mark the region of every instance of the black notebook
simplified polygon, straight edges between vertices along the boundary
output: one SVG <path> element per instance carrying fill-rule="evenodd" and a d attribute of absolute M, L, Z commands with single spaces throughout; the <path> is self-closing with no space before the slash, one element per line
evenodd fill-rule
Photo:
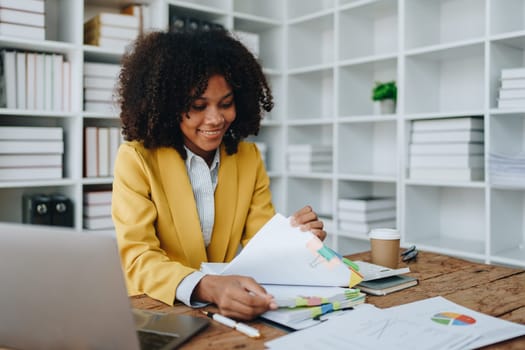
<path fill-rule="evenodd" d="M 414 277 L 402 275 L 393 276 L 367 281 L 363 281 L 355 287 L 358 288 L 363 292 L 374 295 L 384 295 L 414 286 L 418 284 L 418 280 Z"/>

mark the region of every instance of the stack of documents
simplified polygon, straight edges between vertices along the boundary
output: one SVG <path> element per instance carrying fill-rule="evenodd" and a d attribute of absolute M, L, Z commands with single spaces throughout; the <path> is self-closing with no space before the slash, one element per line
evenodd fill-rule
<path fill-rule="evenodd" d="M 484 176 L 484 122 L 482 117 L 459 117 L 415 120 L 411 121 L 411 141 L 409 145 L 409 167 L 410 179 L 464 181 L 483 180 Z"/>
<path fill-rule="evenodd" d="M 489 156 L 490 182 L 494 184 L 525 186 L 525 153 L 519 153 L 514 155 L 491 152 Z"/>
<path fill-rule="evenodd" d="M 310 232 L 303 232 L 297 227 L 292 227 L 288 218 L 277 214 L 262 227 L 243 250 L 229 263 L 201 263 L 201 271 L 208 274 L 239 275 L 250 276 L 265 287 L 268 293 L 272 294 L 281 309 L 267 312 L 263 317 L 296 329 L 307 327 L 322 322 L 311 320 L 318 316 L 364 303 L 365 296 L 358 289 L 350 289 L 362 280 L 362 276 L 356 270 L 356 265 L 335 252 Z"/>
<path fill-rule="evenodd" d="M 362 276 L 353 268 L 351 264 L 339 254 L 330 248 L 310 232 L 304 232 L 298 227 L 292 227 L 288 218 L 276 213 L 257 233 L 237 256 L 229 263 L 224 265 L 205 263 L 200 266 L 202 272 L 226 275 L 241 275 L 253 277 L 259 284 L 274 284 L 307 286 L 352 287 L 356 285 L 362 280 Z"/>
<path fill-rule="evenodd" d="M 365 197 L 339 198 L 338 203 L 339 229 L 350 236 L 365 236 L 372 228 L 391 228 L 396 227 L 396 197 L 380 197 L 370 196 Z"/>
<path fill-rule="evenodd" d="M 511 108 L 516 109 L 523 109 L 525 106 L 525 67 L 519 67 L 515 68 L 501 69 L 501 84 L 498 96 L 498 108 L 503 109 L 507 109 Z"/>
<path fill-rule="evenodd" d="M 330 172 L 332 169 L 332 146 L 330 145 L 295 144 L 293 145 L 288 145 L 287 150 L 287 156 L 288 170 L 291 172 Z"/>
<path fill-rule="evenodd" d="M 357 305 L 364 303 L 366 296 L 357 289 L 333 287 L 293 286 L 281 285 L 263 285 L 269 294 L 273 295 L 276 302 L 280 309 L 267 311 L 261 317 L 288 327 L 294 329 L 301 329 L 320 323 L 314 319 L 332 312 L 351 308 Z"/>

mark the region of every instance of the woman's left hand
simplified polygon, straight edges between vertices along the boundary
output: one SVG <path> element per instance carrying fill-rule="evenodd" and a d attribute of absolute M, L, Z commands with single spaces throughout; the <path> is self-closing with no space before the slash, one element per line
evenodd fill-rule
<path fill-rule="evenodd" d="M 324 225 L 317 215 L 313 210 L 311 206 L 307 205 L 293 214 L 291 218 L 291 222 L 292 226 L 298 227 L 303 231 L 309 231 L 316 235 L 319 239 L 323 241 L 326 237 L 327 233 L 323 229 Z"/>

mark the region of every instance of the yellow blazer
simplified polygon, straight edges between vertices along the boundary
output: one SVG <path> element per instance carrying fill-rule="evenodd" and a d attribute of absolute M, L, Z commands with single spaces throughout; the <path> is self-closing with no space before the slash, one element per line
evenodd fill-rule
<path fill-rule="evenodd" d="M 120 146 L 116 160 L 114 171 L 112 206 L 112 215 L 115 226 L 120 255 L 129 295 L 145 294 L 171 305 L 175 301 L 176 289 L 182 279 L 200 267 L 201 262 L 227 262 L 234 258 L 240 244 L 245 245 L 254 235 L 275 213 L 271 200 L 270 182 L 258 149 L 253 143 L 241 142 L 237 154 L 227 155 L 222 145 L 218 181 L 215 194 L 215 220 L 211 241 L 206 249 L 203 239 L 197 208 L 185 163 L 176 150 L 172 148 L 145 149 L 140 142 L 126 142 Z"/>

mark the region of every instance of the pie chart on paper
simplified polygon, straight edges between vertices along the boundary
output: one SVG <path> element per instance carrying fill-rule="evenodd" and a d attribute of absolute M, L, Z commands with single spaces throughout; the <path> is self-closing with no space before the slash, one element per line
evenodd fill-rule
<path fill-rule="evenodd" d="M 439 324 L 450 326 L 466 326 L 474 324 L 476 321 L 475 319 L 469 316 L 452 312 L 442 312 L 434 315 L 431 319 L 435 322 Z"/>

